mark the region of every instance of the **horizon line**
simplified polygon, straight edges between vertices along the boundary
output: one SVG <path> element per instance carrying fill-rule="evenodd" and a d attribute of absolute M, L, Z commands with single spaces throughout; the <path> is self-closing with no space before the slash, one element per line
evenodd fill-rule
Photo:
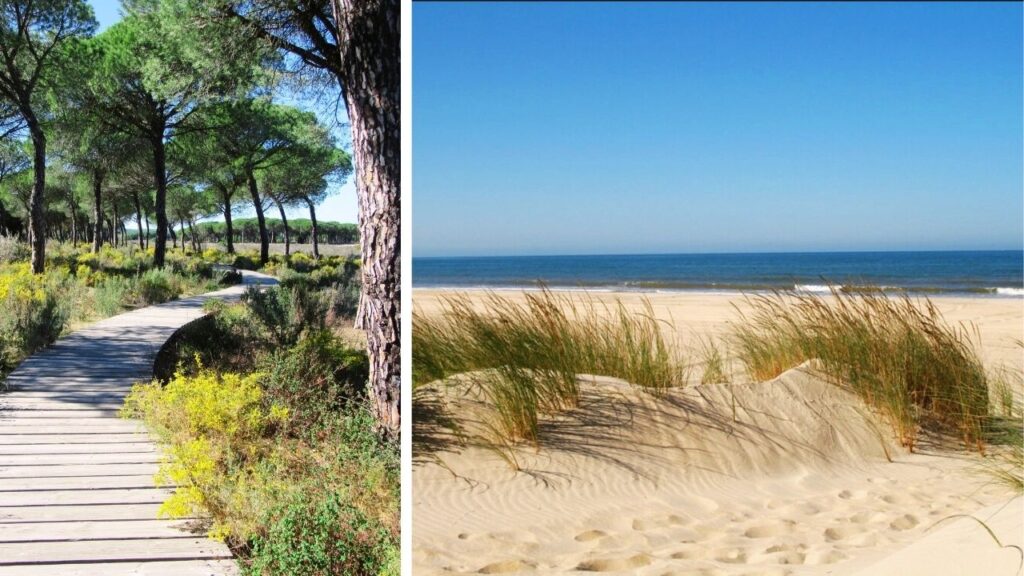
<path fill-rule="evenodd" d="M 782 251 L 769 250 L 763 251 L 728 251 L 682 252 L 669 251 L 661 252 L 619 252 L 597 253 L 528 253 L 520 254 L 434 255 L 418 256 L 413 253 L 412 259 L 461 259 L 484 258 L 537 258 L 625 256 L 688 256 L 711 255 L 788 255 L 811 254 L 875 254 L 938 253 L 1004 252 L 1024 252 L 1024 246 L 1015 248 L 992 248 L 944 249 L 926 249 L 910 250 L 906 249 L 822 250 L 804 250 Z"/>

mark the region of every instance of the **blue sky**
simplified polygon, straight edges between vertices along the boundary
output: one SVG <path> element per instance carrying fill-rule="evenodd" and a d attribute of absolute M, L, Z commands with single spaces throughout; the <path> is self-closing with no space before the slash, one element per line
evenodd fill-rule
<path fill-rule="evenodd" d="M 354 178 L 350 177 L 340 188 L 337 192 L 327 197 L 325 201 L 317 208 L 317 219 L 323 221 L 356 222 L 358 212 L 354 182 Z M 120 1 L 115 0 L 89 0 L 99 24 L 99 33 L 122 18 Z M 308 208 L 299 207 L 285 210 L 288 218 L 309 218 Z M 255 217 L 254 209 L 242 206 L 236 209 L 233 213 L 236 217 Z M 282 103 L 314 110 L 311 106 L 304 105 L 302 99 L 284 98 L 278 98 Z M 280 218 L 276 206 L 272 206 L 265 214 L 270 218 Z M 318 115 L 326 122 L 327 114 L 323 111 L 317 110 Z M 223 220 L 222 216 L 210 220 Z M 347 142 L 349 138 L 345 137 L 340 141 Z"/>
<path fill-rule="evenodd" d="M 826 4 L 416 3 L 413 9 L 413 247 L 415 256 L 462 255 L 1021 248 L 1024 231 L 1021 4 L 874 3 Z"/>

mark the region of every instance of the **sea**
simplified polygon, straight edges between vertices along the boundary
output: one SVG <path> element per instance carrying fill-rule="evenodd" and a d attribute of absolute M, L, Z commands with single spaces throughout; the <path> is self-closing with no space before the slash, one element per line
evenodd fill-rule
<path fill-rule="evenodd" d="M 830 286 L 852 288 L 877 288 L 887 292 L 931 295 L 965 295 L 1019 298 L 1024 297 L 1024 250 L 1000 251 L 858 252 L 665 254 L 469 257 L 413 257 L 413 288 L 460 288 L 517 289 L 546 287 L 598 291 L 685 291 L 764 292 L 776 290 L 827 292 Z"/>

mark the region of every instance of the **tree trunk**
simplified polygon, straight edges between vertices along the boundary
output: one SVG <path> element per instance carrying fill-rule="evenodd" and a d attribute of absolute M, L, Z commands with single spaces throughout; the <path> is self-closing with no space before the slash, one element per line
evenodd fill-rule
<path fill-rule="evenodd" d="M 233 235 L 231 201 L 231 193 L 229 193 L 228 187 L 224 186 L 221 190 L 223 198 L 226 235 L 226 244 L 227 252 L 231 254 L 235 253 L 233 241 Z"/>
<path fill-rule="evenodd" d="M 147 214 L 145 217 L 146 229 L 146 237 L 145 248 L 148 249 L 149 243 L 149 239 L 151 231 L 150 226 L 150 221 Z"/>
<path fill-rule="evenodd" d="M 157 223 L 154 262 L 155 267 L 162 268 L 164 264 L 168 231 L 168 222 L 166 212 L 166 187 L 167 183 L 165 145 L 163 140 L 164 126 L 160 125 L 154 132 L 152 143 L 154 158 L 154 173 L 156 190 L 155 203 L 155 208 Z"/>
<path fill-rule="evenodd" d="M 273 199 L 278 208 L 282 220 L 285 249 L 285 256 L 290 255 L 290 236 L 287 218 L 283 205 L 276 196 L 272 196 Z"/>
<path fill-rule="evenodd" d="M 314 259 L 319 260 L 320 256 L 318 245 L 318 229 L 316 217 L 315 207 L 314 203 L 307 198 L 306 201 L 309 207 L 311 223 L 311 238 L 313 255 Z"/>
<path fill-rule="evenodd" d="M 33 163 L 34 177 L 34 183 L 29 201 L 29 228 L 32 248 L 31 257 L 32 272 L 38 274 L 45 272 L 45 223 L 43 211 L 45 187 L 46 168 L 45 164 L 46 154 L 46 138 L 42 128 L 34 116 L 26 117 L 32 140 L 34 153 Z"/>
<path fill-rule="evenodd" d="M 261 201 L 259 195 L 257 184 L 252 168 L 246 168 L 248 185 L 256 213 L 259 230 L 260 244 L 260 254 L 261 264 L 264 265 L 269 261 L 269 241 L 265 218 Z"/>
<path fill-rule="evenodd" d="M 370 383 L 373 409 L 380 425 L 396 435 L 400 425 L 400 93 L 400 4 L 398 0 L 331 0 L 338 31 L 340 51 L 340 81 L 352 130 L 352 140 L 355 159 L 362 261 L 362 291 L 357 322 L 367 333 L 367 344 L 370 361 Z"/>
<path fill-rule="evenodd" d="M 187 254 L 187 250 L 185 228 L 184 219 L 179 219 L 181 246 L 182 251 Z"/>
<path fill-rule="evenodd" d="M 194 252 L 199 253 L 199 246 L 191 218 L 187 220 L 189 232 L 193 249 Z"/>
<path fill-rule="evenodd" d="M 102 200 L 102 183 L 104 176 L 102 170 L 95 170 L 93 173 L 93 194 L 94 205 L 93 218 L 95 223 L 93 241 L 92 252 L 97 254 L 102 244 L 103 229 Z"/>
<path fill-rule="evenodd" d="M 70 235 L 73 249 L 77 244 L 77 208 L 74 202 L 74 196 L 72 191 L 67 201 L 68 202 L 71 214 L 71 222 Z"/>
<path fill-rule="evenodd" d="M 138 193 L 137 191 L 133 193 L 133 198 L 136 215 L 136 220 L 138 232 L 138 238 L 139 248 L 143 250 L 145 249 L 143 237 L 142 218 L 141 206 Z"/>
<path fill-rule="evenodd" d="M 112 246 L 116 247 L 119 246 L 119 234 L 120 218 L 116 201 L 112 203 L 113 213 L 113 218 L 111 228 Z"/>

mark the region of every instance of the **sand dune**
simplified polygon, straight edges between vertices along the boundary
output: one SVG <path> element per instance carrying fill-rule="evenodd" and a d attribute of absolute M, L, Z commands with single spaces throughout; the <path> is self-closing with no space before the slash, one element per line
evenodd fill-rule
<path fill-rule="evenodd" d="M 478 573 L 765 574 L 922 574 L 952 573 L 953 563 L 930 562 L 929 541 L 970 543 L 960 556 L 989 559 L 985 532 L 950 522 L 930 528 L 943 518 L 1009 502 L 998 522 L 1020 541 L 1024 512 L 1006 489 L 992 485 L 971 470 L 978 458 L 953 446 L 926 444 L 912 455 L 894 445 L 888 425 L 872 416 L 859 398 L 823 381 L 804 365 L 768 382 L 694 386 L 653 396 L 611 379 L 584 377 L 580 408 L 542 422 L 542 448 L 514 450 L 517 472 L 501 454 L 431 428 L 424 409 L 416 412 L 417 450 L 414 472 L 414 566 L 416 574 Z M 1021 300 L 946 299 L 939 304 L 950 320 L 978 319 L 987 362 L 1020 364 L 1020 351 L 1013 348 L 1024 327 Z M 723 333 L 741 301 L 734 296 L 675 294 L 653 296 L 656 314 L 674 320 L 680 339 Z M 463 383 L 437 388 L 437 395 L 469 438 L 482 433 L 488 410 Z M 417 314 L 436 310 L 436 293 L 416 292 Z M 629 293 L 626 304 L 640 306 L 640 298 Z"/>

